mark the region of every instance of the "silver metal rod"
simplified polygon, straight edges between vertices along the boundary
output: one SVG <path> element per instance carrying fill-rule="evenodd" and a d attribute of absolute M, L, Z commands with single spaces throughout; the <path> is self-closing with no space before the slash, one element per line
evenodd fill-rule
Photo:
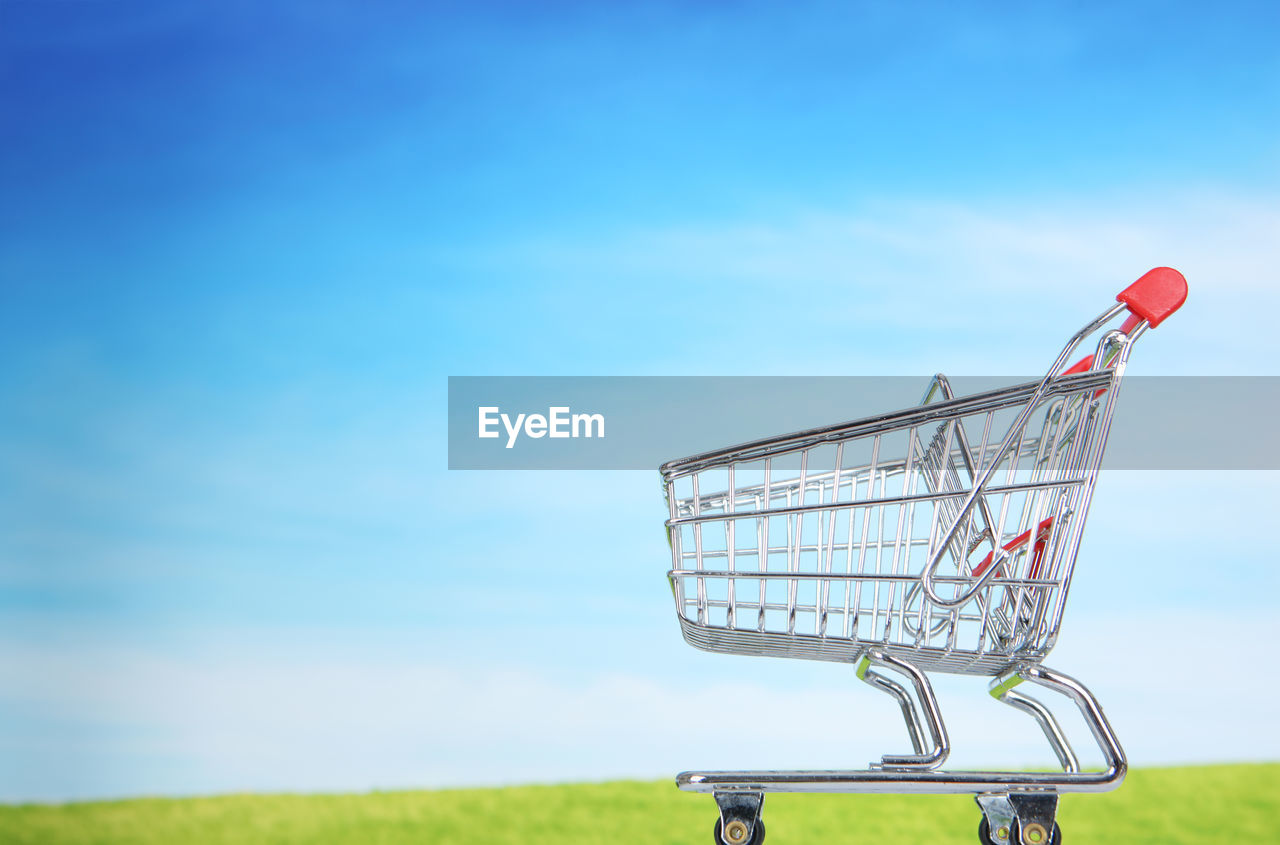
<path fill-rule="evenodd" d="M 1042 399 L 1047 396 L 1051 384 L 1081 340 L 1126 307 L 1118 303 L 1073 336 L 1062 350 L 1044 378 L 1027 400 L 996 451 L 997 458 L 990 463 L 973 485 L 960 509 L 960 514 L 944 535 L 924 571 L 922 586 L 930 601 L 941 607 L 958 607 L 969 601 L 994 572 L 1006 554 L 1003 549 L 997 549 L 987 570 L 969 589 L 949 599 L 940 598 L 932 588 L 932 579 L 946 547 L 956 535 L 966 516 L 980 498 L 998 465 L 998 461 L 1016 440 L 1023 436 L 1025 424 Z"/>
<path fill-rule="evenodd" d="M 851 770 L 784 770 L 683 772 L 677 776 L 677 784 L 683 791 L 710 792 L 734 789 L 753 789 L 761 791 L 803 793 L 894 793 L 917 794 L 971 794 L 981 792 L 1001 792 L 1013 789 L 1040 789 L 1068 793 L 1094 793 L 1110 791 L 1119 785 L 1120 778 L 1109 772 L 1062 773 L 966 771 L 939 771 L 896 769 Z"/>
<path fill-rule="evenodd" d="M 902 685 L 877 673 L 867 671 L 861 676 L 861 680 L 893 697 L 899 704 L 915 755 L 922 757 L 926 754 L 921 723 L 918 714 L 910 696 Z"/>
<path fill-rule="evenodd" d="M 1070 773 L 1080 772 L 1079 762 L 1068 740 L 1056 719 L 1048 708 L 1036 699 L 1019 693 L 1011 689 L 1004 692 L 998 700 L 1030 715 L 1036 720 L 1050 744 L 1064 771 Z"/>
<path fill-rule="evenodd" d="M 875 649 L 868 649 L 858 667 L 859 678 L 868 674 L 868 665 L 872 664 L 891 668 L 905 675 L 911 680 L 920 702 L 925 724 L 928 728 L 932 741 L 931 749 L 912 755 L 883 755 L 880 766 L 887 768 L 903 767 L 925 769 L 932 769 L 941 765 L 949 755 L 950 743 L 935 695 L 926 675 L 911 663 L 894 657 L 886 651 Z"/>
<path fill-rule="evenodd" d="M 731 461 L 746 462 L 801 450 L 818 444 L 901 430 L 914 425 L 922 425 L 954 417 L 958 414 L 1020 406 L 1037 391 L 1043 382 L 1029 382 L 964 397 L 955 400 L 910 408 L 897 412 L 763 439 L 668 462 L 660 467 L 660 471 L 667 481 Z M 1112 376 L 1109 372 L 1096 370 L 1061 377 L 1045 389 L 1044 397 L 1093 386 L 1099 388 L 1106 386 Z"/>
<path fill-rule="evenodd" d="M 767 513 L 771 515 L 787 515 L 839 509 L 862 509 L 882 506 L 967 497 L 968 490 L 903 495 L 851 502 L 816 503 L 811 505 L 791 505 L 769 509 Z M 1030 482 L 990 486 L 984 491 L 990 494 L 1010 493 L 1077 486 L 1086 483 L 1086 478 L 1069 478 L 1055 481 Z M 671 519 L 666 523 L 670 527 L 685 525 L 696 525 L 707 522 L 722 521 L 731 518 L 728 514 L 699 515 Z"/>

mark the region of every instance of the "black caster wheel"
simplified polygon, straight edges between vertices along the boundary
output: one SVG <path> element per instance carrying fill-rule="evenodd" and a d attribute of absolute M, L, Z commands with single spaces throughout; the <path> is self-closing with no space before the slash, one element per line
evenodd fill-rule
<path fill-rule="evenodd" d="M 728 836 L 722 831 L 722 820 L 718 818 L 715 823 L 714 834 L 714 845 L 762 845 L 765 838 L 765 826 L 761 819 L 756 820 L 753 834 L 750 838 L 746 838 L 746 827 L 744 823 L 737 821 L 730 822 Z"/>
<path fill-rule="evenodd" d="M 1016 818 L 1011 827 L 1009 845 L 1022 845 L 1024 840 L 1032 845 L 1062 845 L 1063 839 L 1060 827 L 1055 820 L 1051 831 L 1046 831 L 1042 825 L 1034 823 L 1026 826 L 1025 838 L 1020 827 L 1020 823 Z"/>

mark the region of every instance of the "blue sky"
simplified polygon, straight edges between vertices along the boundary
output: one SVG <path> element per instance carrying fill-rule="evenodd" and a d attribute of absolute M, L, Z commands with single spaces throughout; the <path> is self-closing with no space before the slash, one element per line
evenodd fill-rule
<path fill-rule="evenodd" d="M 1030 373 L 1051 359 L 1061 340 L 1151 265 L 1179 266 L 1192 283 L 1188 310 L 1143 340 L 1131 373 L 1277 375 L 1271 315 L 1280 304 L 1277 11 L 1269 4 L 1041 4 L 1021 9 L 941 4 L 539 4 L 328 4 L 6 3 L 0 6 L 0 643 L 0 799 L 268 789 L 331 789 L 663 775 L 691 765 L 859 763 L 881 753 L 872 731 L 816 729 L 764 739 L 754 758 L 731 744 L 732 713 L 714 730 L 669 731 L 671 714 L 698 718 L 749 672 L 762 708 L 831 707 L 894 730 L 885 707 L 829 668 L 703 656 L 680 643 L 666 591 L 662 500 L 649 473 L 451 473 L 444 469 L 447 375 Z M 1279 491 L 1274 473 L 1116 474 L 1102 480 L 1056 664 L 1094 683 L 1137 763 L 1277 758 L 1271 683 L 1248 668 L 1271 660 L 1277 580 L 1265 549 L 1223 525 L 1267 525 Z M 969 760 L 1000 751 L 1019 763 L 1040 759 L 1033 728 L 992 737 L 983 705 L 959 697 L 956 719 L 974 734 Z M 1230 724 L 1177 668 L 1194 657 L 1220 665 L 1255 696 Z M 770 329 L 798 337 L 792 350 L 737 342 Z M 1165 736 L 1193 720 L 1205 735 L 1171 750 Z"/>

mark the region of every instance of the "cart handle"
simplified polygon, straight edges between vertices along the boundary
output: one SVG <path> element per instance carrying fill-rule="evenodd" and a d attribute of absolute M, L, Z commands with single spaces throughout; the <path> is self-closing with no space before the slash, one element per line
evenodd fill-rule
<path fill-rule="evenodd" d="M 921 584 L 929 600 L 936 606 L 947 609 L 957 608 L 968 602 L 1000 570 L 1000 564 L 1017 549 L 1006 547 L 994 550 L 983 563 L 984 571 L 973 570 L 978 579 L 966 590 L 954 598 L 944 599 L 934 591 L 933 579 L 947 549 L 980 498 L 1001 460 L 1019 436 L 1053 380 L 1061 375 L 1067 360 L 1082 341 L 1127 308 L 1131 314 L 1122 327 L 1135 328 L 1139 333 L 1149 327 L 1153 328 L 1182 306 L 1187 296 L 1187 282 L 1179 271 L 1166 267 L 1158 267 L 1149 271 L 1116 296 L 1117 303 L 1086 325 L 1070 338 L 994 452 L 989 463 L 966 497 L 956 518 L 939 542 L 921 577 Z M 1078 362 L 1072 370 L 1079 366 L 1085 362 Z"/>
<path fill-rule="evenodd" d="M 1133 315 L 1144 319 L 1151 328 L 1155 328 L 1165 319 L 1180 308 L 1185 302 L 1188 290 L 1185 278 L 1179 271 L 1168 267 L 1158 267 L 1149 271 L 1116 296 L 1117 301 L 1125 304 Z"/>

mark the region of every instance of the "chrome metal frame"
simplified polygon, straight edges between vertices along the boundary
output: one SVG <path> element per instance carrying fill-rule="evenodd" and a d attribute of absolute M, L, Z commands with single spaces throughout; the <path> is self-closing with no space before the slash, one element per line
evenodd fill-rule
<path fill-rule="evenodd" d="M 936 375 L 919 407 L 765 439 L 669 462 L 661 467 L 669 508 L 667 527 L 674 562 L 669 577 L 684 638 L 693 646 L 714 652 L 850 662 L 858 678 L 898 702 L 912 752 L 886 755 L 863 770 L 686 771 L 676 778 L 681 789 L 716 794 L 726 832 L 753 836 L 765 792 L 974 793 L 996 843 L 1018 837 L 1024 845 L 1047 845 L 1059 792 L 1101 792 L 1117 787 L 1126 773 L 1126 758 L 1094 695 L 1076 679 L 1041 665 L 1056 639 L 1118 391 L 1133 344 L 1149 327 L 1145 320 L 1131 317 L 1122 328 L 1103 329 L 1127 308 L 1117 303 L 1072 335 L 1042 380 L 957 398 L 944 375 Z M 992 697 L 1035 719 L 1059 762 L 1061 772 L 943 771 L 951 743 L 926 671 L 990 676 Z M 1024 680 L 1061 694 L 1076 704 L 1103 755 L 1104 769 L 1085 772 L 1049 706 L 1015 688 Z M 1099 334 L 1092 361 L 1083 372 L 1065 372 L 1074 349 Z"/>

